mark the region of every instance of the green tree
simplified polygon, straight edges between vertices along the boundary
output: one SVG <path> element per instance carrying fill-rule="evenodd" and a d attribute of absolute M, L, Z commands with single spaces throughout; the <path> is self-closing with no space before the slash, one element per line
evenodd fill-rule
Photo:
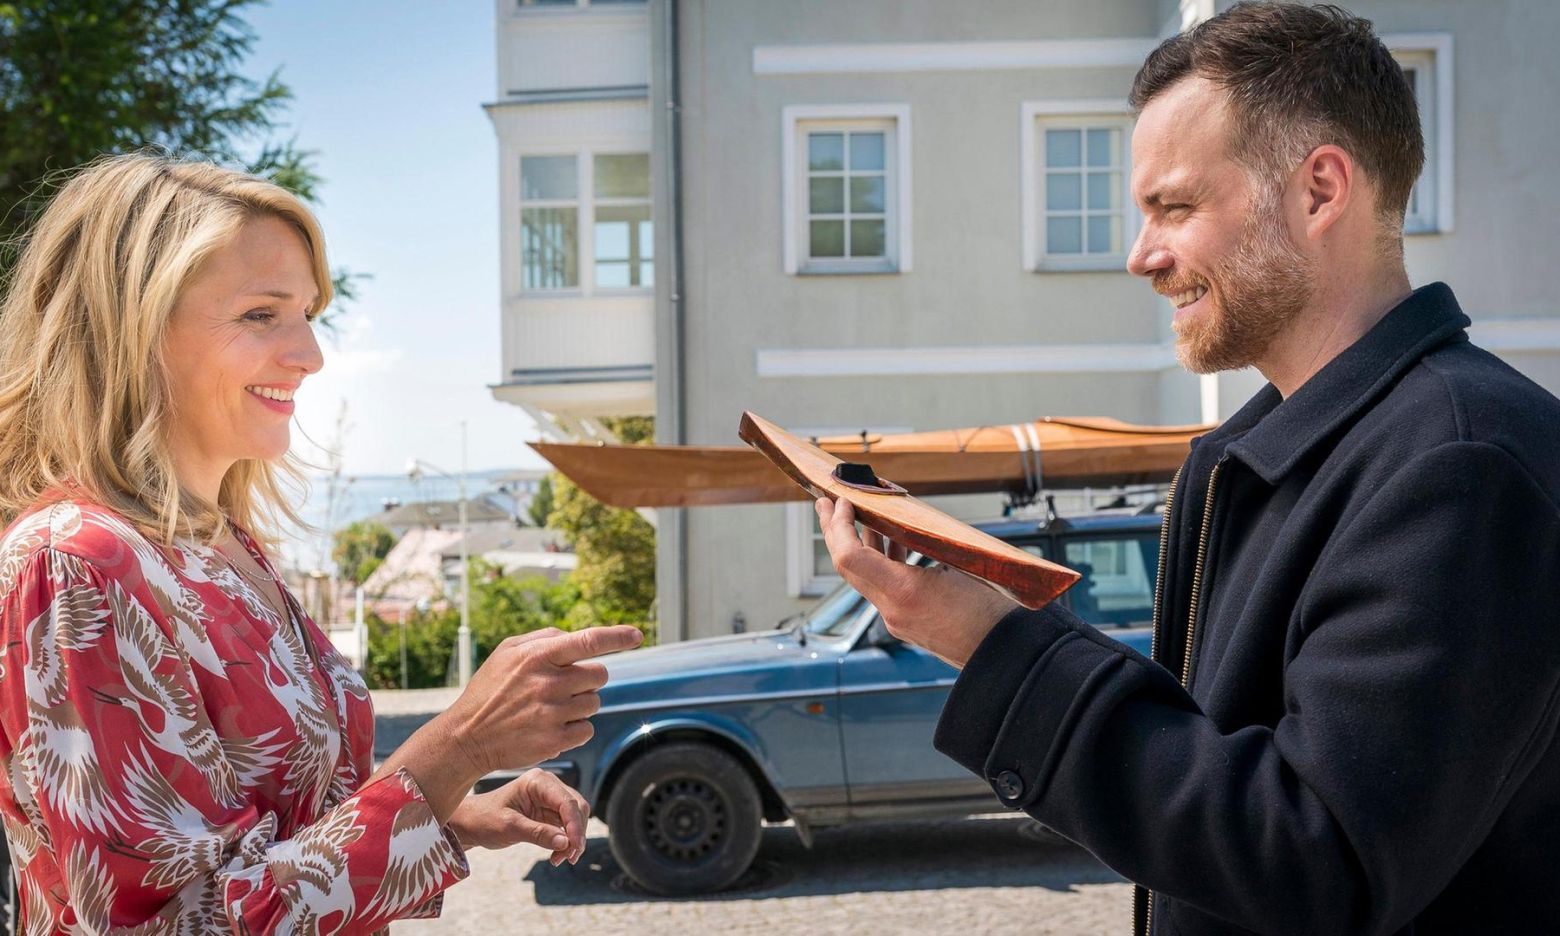
<path fill-rule="evenodd" d="M 362 585 L 383 560 L 395 544 L 395 536 L 389 529 L 376 521 L 367 520 L 354 522 L 336 531 L 334 535 L 332 557 L 342 577 L 358 585 Z"/>
<path fill-rule="evenodd" d="M 604 624 L 630 623 L 640 626 L 650 638 L 654 636 L 651 612 L 655 596 L 655 529 L 635 511 L 609 507 L 594 499 L 562 474 L 553 473 L 554 508 L 547 525 L 560 531 L 574 548 L 578 562 L 571 579 L 578 588 L 580 598 L 564 620 L 572 628 Z M 648 444 L 654 440 L 654 422 L 651 416 L 605 417 L 602 422 L 623 444 Z"/>
<path fill-rule="evenodd" d="M 387 620 L 374 614 L 367 615 L 368 651 L 364 676 L 370 688 L 381 689 L 402 688 L 402 640 L 404 624 L 406 688 L 432 688 L 446 685 L 449 665 L 455 647 L 459 618 L 458 611 L 452 608 L 441 608 L 425 612 L 416 610 L 405 614 L 404 619 Z"/>
<path fill-rule="evenodd" d="M 528 514 L 535 527 L 545 527 L 555 504 L 551 475 L 542 478 L 528 505 Z"/>
<path fill-rule="evenodd" d="M 498 567 L 479 559 L 471 559 L 472 598 L 471 627 L 476 650 L 473 661 L 477 666 L 507 637 L 549 627 L 565 627 L 568 611 L 578 602 L 579 587 L 567 578 L 557 583 L 550 582 L 544 577 L 535 575 L 518 578 L 505 576 Z"/>
<path fill-rule="evenodd" d="M 102 155 L 151 148 L 241 165 L 292 190 L 305 200 L 316 201 L 320 178 L 311 165 L 313 153 L 273 136 L 292 93 L 275 72 L 258 82 L 238 71 L 257 38 L 241 14 L 259 0 L 23 0 L 0 3 L 0 277 L 12 267 L 19 235 L 52 194 L 51 175 Z M 335 282 L 343 300 L 354 298 L 356 275 L 337 270 Z"/>
<path fill-rule="evenodd" d="M 578 603 L 578 587 L 566 579 L 554 584 L 541 577 L 512 578 L 504 576 L 499 568 L 479 559 L 471 559 L 471 628 L 475 651 L 473 661 L 478 667 L 506 637 L 552 626 L 564 627 L 569 610 Z M 448 685 L 453 675 L 452 664 L 459 621 L 459 610 L 453 604 L 422 612 L 414 611 L 404 616 L 407 688 L 428 688 Z M 368 635 L 367 680 L 371 688 L 401 688 L 402 621 L 389 621 L 371 614 L 367 617 Z"/>

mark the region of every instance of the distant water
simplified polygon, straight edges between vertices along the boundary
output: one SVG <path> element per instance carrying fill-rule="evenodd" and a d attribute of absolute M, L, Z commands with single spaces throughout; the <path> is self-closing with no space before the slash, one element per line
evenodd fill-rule
<path fill-rule="evenodd" d="M 333 498 L 328 477 L 311 476 L 308 496 L 302 511 L 303 519 L 317 530 L 313 533 L 302 530 L 289 530 L 282 548 L 284 565 L 304 569 L 329 568 L 330 532 L 359 520 L 370 518 L 384 510 L 386 501 L 392 500 L 402 504 L 458 499 L 458 483 L 440 476 L 425 476 L 415 483 L 403 475 L 342 475 Z M 471 472 L 467 481 L 468 495 L 474 497 L 496 491 L 492 477 L 500 475 L 501 471 Z"/>

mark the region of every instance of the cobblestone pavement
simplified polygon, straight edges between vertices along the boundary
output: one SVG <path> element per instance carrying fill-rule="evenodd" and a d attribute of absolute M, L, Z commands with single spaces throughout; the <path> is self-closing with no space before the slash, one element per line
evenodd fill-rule
<path fill-rule="evenodd" d="M 1029 820 L 1005 816 L 952 821 L 887 823 L 818 831 L 812 851 L 803 848 L 791 827 L 767 827 L 754 870 L 729 893 L 702 899 L 656 899 L 639 892 L 620 872 L 609 851 L 605 826 L 592 819 L 588 848 L 577 865 L 551 868 L 539 850 L 524 845 L 501 852 L 473 851 L 470 877 L 447 892 L 442 920 L 395 923 L 391 936 L 518 934 L 615 934 L 696 936 L 739 933 L 795 934 L 1127 934 L 1130 930 L 1130 886 L 1079 848 L 1036 836 Z"/>

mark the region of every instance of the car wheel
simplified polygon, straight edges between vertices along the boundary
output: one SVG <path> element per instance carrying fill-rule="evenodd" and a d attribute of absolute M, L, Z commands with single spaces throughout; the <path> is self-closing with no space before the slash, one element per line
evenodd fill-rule
<path fill-rule="evenodd" d="M 712 746 L 689 741 L 653 747 L 629 764 L 617 782 L 606 812 L 611 850 L 621 867 L 635 882 L 653 893 L 672 895 L 714 892 L 730 886 L 748 869 L 758 849 L 762 820 L 760 798 L 752 776 L 734 757 Z"/>

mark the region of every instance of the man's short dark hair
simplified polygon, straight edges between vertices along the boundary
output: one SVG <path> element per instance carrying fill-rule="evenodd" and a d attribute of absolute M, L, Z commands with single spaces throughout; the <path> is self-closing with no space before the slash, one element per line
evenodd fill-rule
<path fill-rule="evenodd" d="M 1236 159 L 1269 178 L 1292 170 L 1316 147 L 1330 142 L 1346 150 L 1376 184 L 1378 213 L 1401 224 L 1412 189 L 1424 164 L 1424 150 L 1416 100 L 1400 66 L 1374 33 L 1371 23 L 1336 6 L 1247 0 L 1162 43 L 1148 57 L 1134 80 L 1129 100 L 1135 112 L 1183 78 L 1199 75 L 1224 88 L 1229 96 L 1232 152 Z"/>

